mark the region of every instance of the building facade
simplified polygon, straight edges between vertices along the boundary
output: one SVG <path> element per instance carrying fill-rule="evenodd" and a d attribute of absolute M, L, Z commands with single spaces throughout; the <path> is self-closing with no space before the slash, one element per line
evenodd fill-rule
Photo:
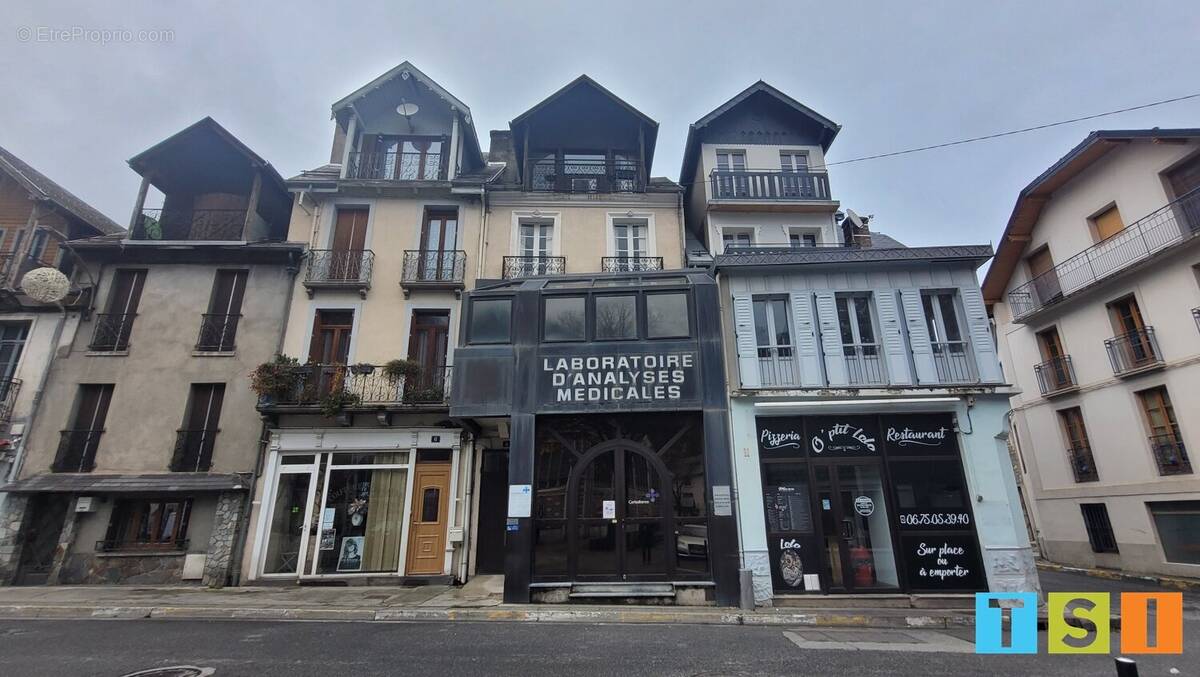
<path fill-rule="evenodd" d="M 262 425 L 252 411 L 256 400 L 245 374 L 278 350 L 288 289 L 302 248 L 284 243 L 291 204 L 282 179 L 268 164 L 208 117 L 131 159 L 130 166 L 144 178 L 127 231 L 71 242 L 79 257 L 76 279 L 90 279 L 95 291 L 78 310 L 82 319 L 57 342 L 41 410 L 30 428 L 24 458 L 8 488 L 7 520 L 20 526 L 0 567 L 6 583 L 173 583 L 192 580 L 219 587 L 235 578 L 238 550 L 261 449 Z"/>
<path fill-rule="evenodd" d="M 1003 365 L 1019 392 L 1012 397 L 1012 433 L 1017 439 L 1028 503 L 1043 554 L 1048 560 L 1079 566 L 1196 577 L 1200 574 L 1200 485 L 1190 453 L 1200 442 L 1193 413 L 1200 410 L 1200 283 L 1200 129 L 1096 131 L 1021 191 L 983 288 L 995 322 Z"/>
<path fill-rule="evenodd" d="M 869 229 L 867 220 L 838 210 L 821 159 L 839 126 L 760 81 L 691 126 L 682 175 L 696 178 L 687 184 L 688 227 L 712 247 L 721 292 L 741 564 L 753 572 L 755 600 L 764 604 L 795 593 L 948 592 L 1037 589 L 1036 575 L 1003 436 L 1007 395 L 974 270 L 991 256 L 990 246 L 908 247 Z"/>

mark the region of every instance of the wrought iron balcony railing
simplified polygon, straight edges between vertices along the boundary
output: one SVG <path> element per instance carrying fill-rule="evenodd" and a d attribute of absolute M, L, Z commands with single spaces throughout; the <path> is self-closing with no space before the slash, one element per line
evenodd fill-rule
<path fill-rule="evenodd" d="M 95 552 L 147 551 L 187 551 L 190 542 L 187 538 L 167 541 L 151 543 L 151 542 L 132 540 L 101 540 L 95 542 Z"/>
<path fill-rule="evenodd" d="M 13 379 L 0 381 L 0 425 L 10 423 L 21 386 L 21 379 Z"/>
<path fill-rule="evenodd" d="M 1105 340 L 1106 349 L 1115 375 L 1120 376 L 1160 366 L 1164 363 L 1158 346 L 1153 326 L 1146 326 L 1139 330 L 1133 331 Z"/>
<path fill-rule="evenodd" d="M 560 275 L 565 273 L 566 263 L 566 257 L 558 256 L 504 256 L 502 264 L 502 279 L 515 279 L 539 276 Z"/>
<path fill-rule="evenodd" d="M 445 155 L 438 153 L 400 152 L 350 152 L 346 169 L 346 178 L 356 180 L 405 181 L 437 181 L 446 179 Z"/>
<path fill-rule="evenodd" d="M 95 323 L 92 340 L 89 345 L 89 350 L 101 352 L 115 352 L 127 350 L 132 327 L 136 314 L 103 313 L 95 315 Z"/>
<path fill-rule="evenodd" d="M 1072 361 L 1069 355 L 1056 357 L 1034 366 L 1035 376 L 1037 380 L 1040 392 L 1044 396 L 1057 394 L 1072 390 L 1078 386 L 1076 379 Z"/>
<path fill-rule="evenodd" d="M 235 338 L 241 314 L 203 314 L 195 350 L 202 352 L 233 352 L 235 348 Z"/>
<path fill-rule="evenodd" d="M 934 362 L 939 383 L 946 384 L 964 384 L 975 383 L 979 381 L 974 355 L 969 344 L 965 341 L 950 341 L 946 342 L 932 342 L 932 347 Z"/>
<path fill-rule="evenodd" d="M 1068 459 L 1077 483 L 1098 481 L 1098 473 L 1091 450 L 1089 446 L 1077 446 L 1068 449 Z"/>
<path fill-rule="evenodd" d="M 761 346 L 757 348 L 759 367 L 759 372 L 761 387 L 766 388 L 773 388 L 794 386 L 798 385 L 794 347 L 786 345 L 784 346 Z"/>
<path fill-rule="evenodd" d="M 307 257 L 307 265 L 304 283 L 311 297 L 314 288 L 347 288 L 358 289 L 361 295 L 365 297 L 366 292 L 370 287 L 374 257 L 373 251 L 353 249 L 349 250 L 334 249 L 330 250 L 310 250 Z"/>
<path fill-rule="evenodd" d="M 644 192 L 645 188 L 641 170 L 641 163 L 633 159 L 586 159 L 560 160 L 556 158 L 544 158 L 526 163 L 526 190 L 540 192 L 585 193 L 613 193 Z"/>
<path fill-rule="evenodd" d="M 178 430 L 174 449 L 169 467 L 172 472 L 207 472 L 211 466 L 214 445 L 219 429 L 198 429 L 196 430 Z"/>
<path fill-rule="evenodd" d="M 848 384 L 856 386 L 882 385 L 886 383 L 886 376 L 881 357 L 881 345 L 877 343 L 870 344 L 843 344 L 843 353 L 847 372 Z"/>
<path fill-rule="evenodd" d="M 1192 468 L 1183 442 L 1177 429 L 1170 433 L 1150 436 L 1149 440 L 1154 458 L 1158 468 L 1160 475 L 1167 475 L 1188 474 L 1192 473 Z"/>
<path fill-rule="evenodd" d="M 340 397 L 347 407 L 362 406 L 375 407 L 392 405 L 423 406 L 447 404 L 450 392 L 452 366 L 442 366 L 405 369 L 401 372 L 390 372 L 386 365 L 365 365 L 310 364 L 295 368 L 291 382 L 283 391 L 272 395 L 260 402 L 260 408 L 269 408 L 276 405 L 291 406 L 319 406 L 334 394 Z"/>
<path fill-rule="evenodd" d="M 247 215 L 247 209 L 143 209 L 139 215 L 130 234 L 131 240 L 176 241 L 242 241 Z"/>
<path fill-rule="evenodd" d="M 602 272 L 642 272 L 663 270 L 663 257 L 649 256 L 611 256 L 602 258 Z"/>
<path fill-rule="evenodd" d="M 827 173 L 813 171 L 755 170 L 730 170 L 714 169 L 710 174 L 710 199 L 760 200 L 769 201 L 826 201 L 831 200 Z"/>
<path fill-rule="evenodd" d="M 1119 232 L 1060 263 L 1050 270 L 1013 289 L 1008 296 L 1014 319 L 1019 321 L 1039 310 L 1073 295 L 1122 271 L 1200 234 L 1200 189 L 1196 189 L 1131 224 Z"/>
<path fill-rule="evenodd" d="M 459 250 L 408 250 L 404 252 L 401 284 L 405 286 L 448 287 L 462 288 L 464 279 L 466 259 L 466 252 Z"/>
<path fill-rule="evenodd" d="M 61 431 L 60 443 L 52 467 L 52 472 L 91 472 L 95 466 L 95 458 L 99 442 L 104 430 L 76 429 Z"/>

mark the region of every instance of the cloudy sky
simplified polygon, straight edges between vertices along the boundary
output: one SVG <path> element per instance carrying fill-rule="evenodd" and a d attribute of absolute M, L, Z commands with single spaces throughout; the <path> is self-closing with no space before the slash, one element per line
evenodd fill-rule
<path fill-rule="evenodd" d="M 587 73 L 661 124 L 653 173 L 677 179 L 687 126 L 760 77 L 844 126 L 828 157 L 831 162 L 1050 122 L 1200 92 L 1200 6 L 1195 0 L 1136 2 L 895 2 L 865 3 L 716 1 L 442 0 L 339 3 L 152 0 L 61 2 L 6 0 L 0 24 L 0 79 L 6 91 L 0 110 L 0 143 L 113 218 L 127 224 L 139 180 L 125 160 L 204 115 L 212 116 L 276 166 L 285 177 L 327 160 L 332 132 L 329 105 L 406 58 L 471 107 L 485 147 L 487 129 L 498 128 L 580 73 Z M 912 245 L 996 241 L 1019 189 L 1095 128 L 1200 127 L 1200 98 L 1179 103 L 967 146 L 831 167 L 831 189 L 846 207 L 878 217 L 873 225 Z M 169 30 L 170 40 L 103 44 L 86 39 L 46 40 L 49 29 Z"/>

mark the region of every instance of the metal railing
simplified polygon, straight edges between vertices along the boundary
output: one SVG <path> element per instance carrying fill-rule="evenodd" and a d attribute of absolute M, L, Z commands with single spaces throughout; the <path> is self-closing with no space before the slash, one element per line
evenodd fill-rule
<path fill-rule="evenodd" d="M 1041 395 L 1051 395 L 1075 388 L 1078 384 L 1076 379 L 1072 361 L 1069 355 L 1056 357 L 1034 366 L 1035 375 Z"/>
<path fill-rule="evenodd" d="M 712 199 L 777 200 L 831 200 L 827 173 L 811 171 L 759 170 L 730 170 L 714 169 L 710 174 L 710 188 Z"/>
<path fill-rule="evenodd" d="M 1073 294 L 1179 243 L 1189 240 L 1200 233 L 1200 189 L 1196 189 L 1131 224 L 1119 232 L 1067 259 L 1048 271 L 1013 289 L 1008 295 L 1014 318 L 1018 320 Z"/>
<path fill-rule="evenodd" d="M 99 442 L 104 430 L 75 429 L 61 431 L 61 436 L 55 459 L 52 465 L 52 472 L 91 472 L 95 466 L 95 458 Z"/>
<path fill-rule="evenodd" d="M 607 256 L 602 258 L 602 272 L 642 272 L 663 270 L 663 257 L 647 256 Z"/>
<path fill-rule="evenodd" d="M 21 380 L 13 378 L 8 380 L 0 381 L 0 424 L 6 424 L 10 422 L 15 408 L 21 385 Z"/>
<path fill-rule="evenodd" d="M 235 350 L 235 338 L 241 314 L 203 314 L 195 350 L 203 352 L 231 352 Z"/>
<path fill-rule="evenodd" d="M 1193 308 L 1191 312 L 1192 314 L 1198 330 L 1200 330 L 1200 307 L 1196 307 L 1198 308 Z"/>
<path fill-rule="evenodd" d="M 421 369 L 405 374 L 389 374 L 384 365 L 355 365 L 309 364 L 294 369 L 292 381 L 285 392 L 277 394 L 273 403 L 280 405 L 319 405 L 333 394 L 341 395 L 352 406 L 365 405 L 421 405 L 448 403 L 452 366 L 442 366 Z"/>
<path fill-rule="evenodd" d="M 178 430 L 174 449 L 169 467 L 172 472 L 204 472 L 210 470 L 215 440 L 219 429 L 198 429 L 196 430 Z"/>
<path fill-rule="evenodd" d="M 556 158 L 544 158 L 526 163 L 526 190 L 541 192 L 596 193 L 644 192 L 644 187 L 640 162 L 633 159 L 560 160 Z"/>
<path fill-rule="evenodd" d="M 310 250 L 307 259 L 305 283 L 309 285 L 367 285 L 370 281 L 372 273 L 374 254 L 372 250 L 353 250 L 331 249 L 329 250 Z"/>
<path fill-rule="evenodd" d="M 247 209 L 143 209 L 139 215 L 130 234 L 130 239 L 136 240 L 189 241 L 242 241 L 247 214 Z"/>
<path fill-rule="evenodd" d="M 796 371 L 795 350 L 792 346 L 761 346 L 757 348 L 761 388 L 793 386 L 798 384 Z"/>
<path fill-rule="evenodd" d="M 95 552 L 142 551 L 154 552 L 159 551 L 184 551 L 188 549 L 190 541 L 186 539 L 178 539 L 156 543 L 115 539 L 95 541 Z"/>
<path fill-rule="evenodd" d="M 848 382 L 851 385 L 881 385 L 886 383 L 886 376 L 881 355 L 882 349 L 879 343 L 871 344 L 843 344 L 843 352 L 847 372 Z"/>
<path fill-rule="evenodd" d="M 1159 470 L 1160 475 L 1167 475 L 1188 474 L 1192 473 L 1192 468 L 1183 442 L 1177 429 L 1170 433 L 1149 436 L 1149 440 L 1154 458 Z"/>
<path fill-rule="evenodd" d="M 445 180 L 447 170 L 443 165 L 444 154 L 438 153 L 400 152 L 360 152 L 350 152 L 345 178 L 359 180 L 410 181 L 430 181 Z"/>
<path fill-rule="evenodd" d="M 1091 450 L 1089 446 L 1078 446 L 1067 449 L 1069 462 L 1076 482 L 1089 482 L 1098 481 L 1098 473 Z"/>
<path fill-rule="evenodd" d="M 1133 331 L 1105 340 L 1105 345 L 1114 374 L 1118 376 L 1161 365 L 1163 361 L 1152 326 L 1146 326 L 1141 329 Z"/>
<path fill-rule="evenodd" d="M 515 279 L 539 276 L 560 275 L 565 273 L 566 257 L 558 256 L 504 256 L 502 263 L 502 279 Z"/>
<path fill-rule="evenodd" d="M 464 279 L 466 258 L 466 252 L 459 250 L 405 250 L 403 260 L 401 283 L 434 283 L 439 282 L 462 283 Z"/>
<path fill-rule="evenodd" d="M 955 384 L 976 383 L 979 379 L 973 353 L 968 342 L 964 341 L 931 342 L 935 368 L 939 383 L 948 384 Z"/>
<path fill-rule="evenodd" d="M 125 314 L 107 313 L 95 314 L 95 325 L 92 338 L 88 350 L 111 352 L 127 350 L 132 327 L 136 314 L 130 313 Z"/>

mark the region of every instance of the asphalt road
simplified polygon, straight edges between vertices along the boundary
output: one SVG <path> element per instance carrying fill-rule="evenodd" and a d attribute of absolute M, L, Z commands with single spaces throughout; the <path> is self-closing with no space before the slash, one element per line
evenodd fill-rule
<path fill-rule="evenodd" d="M 864 630 L 818 631 L 810 629 L 733 626 L 552 624 L 544 623 L 368 623 L 130 620 L 36 621 L 0 621 L 0 675 L 111 676 L 181 664 L 213 669 L 212 675 L 363 677 L 375 675 L 682 675 L 954 675 L 1115 675 L 1110 656 L 977 656 L 971 651 L 971 629 L 953 632 Z M 1184 656 L 1140 657 L 1141 675 L 1200 675 L 1200 646 L 1193 626 Z M 863 642 L 893 643 L 898 650 L 863 650 Z M 813 642 L 832 642 L 839 648 L 813 648 Z"/>

